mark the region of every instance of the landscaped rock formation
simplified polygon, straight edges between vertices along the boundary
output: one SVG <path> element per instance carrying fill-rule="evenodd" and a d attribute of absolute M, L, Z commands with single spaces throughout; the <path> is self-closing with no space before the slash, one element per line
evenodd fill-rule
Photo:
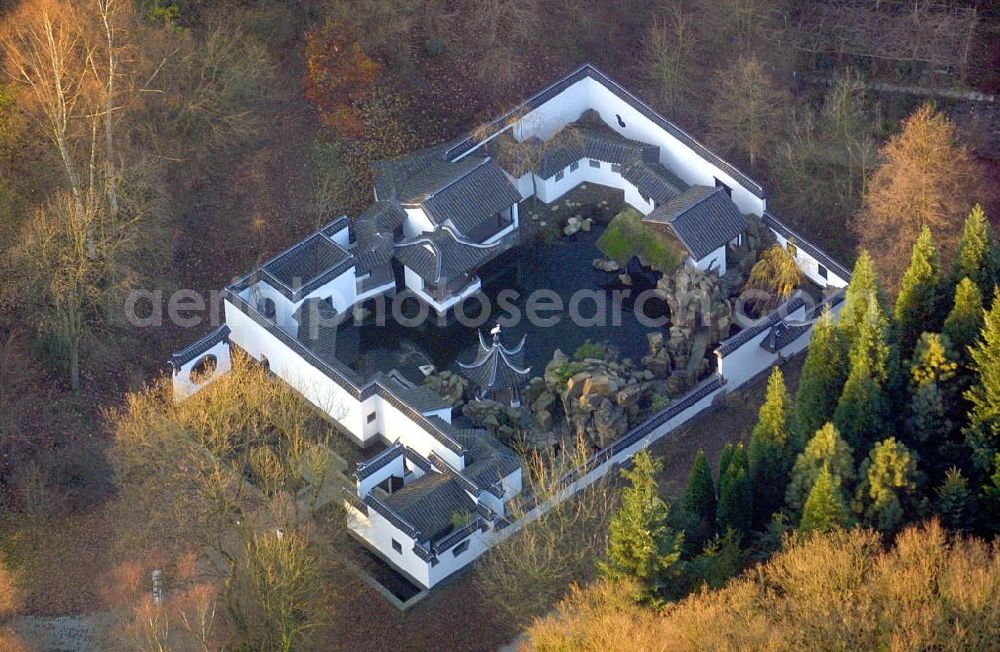
<path fill-rule="evenodd" d="M 669 307 L 671 325 L 668 346 L 676 367 L 684 366 L 685 362 L 678 362 L 678 356 L 687 356 L 691 349 L 689 345 L 696 331 L 703 328 L 707 330 L 707 346 L 712 347 L 720 341 L 729 337 L 732 324 L 732 306 L 722 291 L 717 274 L 686 266 L 677 270 L 670 276 L 661 278 L 657 284 L 656 293 L 662 297 Z"/>
<path fill-rule="evenodd" d="M 597 258 L 593 260 L 592 264 L 595 269 L 610 273 L 618 273 L 622 266 L 616 261 L 608 259 Z"/>
<path fill-rule="evenodd" d="M 472 400 L 463 407 L 462 414 L 478 427 L 488 430 L 502 442 L 506 445 L 511 445 L 521 430 L 522 413 L 519 409 L 490 400 Z"/>
<path fill-rule="evenodd" d="M 591 230 L 593 222 L 592 218 L 583 218 L 578 215 L 576 215 L 569 218 L 566 225 L 563 230 L 564 235 L 570 236 L 580 231 L 587 232 Z"/>
<path fill-rule="evenodd" d="M 469 383 L 464 377 L 447 370 L 444 370 L 438 373 L 432 373 L 425 378 L 425 385 L 447 400 L 450 401 L 453 407 L 459 407 L 464 403 Z"/>
<path fill-rule="evenodd" d="M 631 362 L 589 358 L 581 360 L 570 360 L 558 349 L 546 367 L 544 378 L 533 378 L 524 395 L 530 399 L 529 408 L 537 428 L 542 429 L 553 424 L 557 415 L 561 412 L 566 436 L 572 437 L 585 436 L 596 446 L 604 447 L 620 437 L 639 421 L 641 400 L 657 385 L 648 371 L 635 368 Z"/>

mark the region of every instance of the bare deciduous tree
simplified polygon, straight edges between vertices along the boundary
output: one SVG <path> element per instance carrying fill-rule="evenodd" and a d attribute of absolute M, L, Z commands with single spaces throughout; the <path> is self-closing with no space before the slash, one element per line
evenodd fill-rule
<path fill-rule="evenodd" d="M 759 159 L 766 156 L 781 132 L 784 109 L 788 102 L 788 92 L 776 83 L 759 60 L 753 57 L 743 57 L 718 74 L 716 95 L 712 104 L 709 133 L 713 141 L 724 150 L 746 156 L 752 168 Z"/>
<path fill-rule="evenodd" d="M 510 519 L 525 522 L 523 527 L 495 546 L 479 563 L 477 573 L 483 595 L 518 623 L 523 623 L 544 612 L 563 596 L 573 582 L 586 582 L 596 576 L 596 561 L 602 556 L 606 545 L 607 527 L 616 510 L 618 495 L 612 488 L 607 475 L 560 502 L 567 492 L 562 480 L 566 475 L 582 468 L 591 448 L 582 440 L 554 459 L 546 459 L 537 454 L 529 455 L 525 470 L 526 484 L 524 494 L 510 503 Z M 533 509 L 550 502 L 552 506 L 537 518 L 533 518 Z"/>

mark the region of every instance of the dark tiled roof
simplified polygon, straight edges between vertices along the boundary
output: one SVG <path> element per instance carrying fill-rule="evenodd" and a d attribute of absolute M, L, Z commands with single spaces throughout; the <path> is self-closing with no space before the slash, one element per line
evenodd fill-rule
<path fill-rule="evenodd" d="M 392 392 L 400 399 L 417 411 L 423 414 L 451 408 L 451 402 L 447 400 L 429 388 L 424 386 L 404 387 L 396 381 L 391 381 Z"/>
<path fill-rule="evenodd" d="M 787 239 L 794 241 L 797 247 L 811 256 L 845 281 L 851 281 L 851 272 L 823 251 L 794 231 L 769 212 L 764 212 L 763 219 L 764 223 Z"/>
<path fill-rule="evenodd" d="M 746 231 L 748 224 L 747 219 L 739 210 L 722 188 L 711 188 L 704 186 L 692 186 L 687 191 L 655 209 L 642 220 L 667 225 L 684 245 L 695 260 L 700 260 Z"/>
<path fill-rule="evenodd" d="M 760 198 L 767 197 L 764 189 L 749 177 L 714 153 L 685 131 L 659 114 L 629 91 L 590 64 L 585 64 L 534 95 L 507 113 L 462 139 L 446 150 L 445 157 L 454 158 L 472 150 L 480 144 L 482 135 L 492 135 L 508 127 L 512 119 L 540 106 L 574 84 L 586 78 L 591 78 L 604 86 L 615 95 L 673 136 L 700 156 L 727 173 L 750 192 Z"/>
<path fill-rule="evenodd" d="M 429 473 L 424 475 L 382 500 L 390 509 L 419 530 L 425 540 L 436 540 L 450 532 L 453 527 L 453 514 L 465 515 L 475 511 L 476 503 L 454 479 L 445 473 Z"/>
<path fill-rule="evenodd" d="M 480 390 L 489 391 L 503 390 L 518 387 L 528 378 L 530 368 L 523 368 L 523 355 L 524 336 L 516 347 L 508 348 L 501 344 L 498 336 L 494 336 L 493 341 L 488 343 L 484 340 L 481 332 L 479 332 L 479 347 L 475 361 L 469 364 L 459 362 L 462 373 L 472 381 Z"/>
<path fill-rule="evenodd" d="M 452 436 L 467 449 L 465 468 L 460 473 L 481 488 L 486 488 L 499 497 L 502 493 L 501 480 L 522 467 L 521 457 L 503 445 L 494 437 L 485 430 L 471 429 L 462 429 L 453 431 Z"/>
<path fill-rule="evenodd" d="M 458 179 L 439 189 L 423 200 L 423 207 L 430 218 L 437 224 L 442 224 L 449 220 L 463 233 L 468 233 L 494 215 L 509 208 L 521 199 L 520 193 L 513 187 L 508 178 L 496 163 L 490 159 L 481 162 Z"/>
<path fill-rule="evenodd" d="M 468 175 L 484 163 L 487 159 L 469 156 L 454 162 L 443 160 L 435 161 L 404 181 L 399 189 L 398 198 L 402 203 L 411 204 L 419 204 L 431 196 Z"/>
<path fill-rule="evenodd" d="M 396 459 L 405 454 L 405 448 L 401 443 L 397 442 L 396 443 L 377 454 L 371 458 L 365 461 L 357 463 L 356 477 L 360 480 L 367 478 Z"/>
<path fill-rule="evenodd" d="M 797 292 L 793 297 L 763 318 L 759 320 L 757 324 L 745 328 L 735 335 L 720 343 L 716 351 L 723 355 L 728 355 L 758 335 L 784 320 L 790 314 L 806 305 L 801 295 Z"/>
<path fill-rule="evenodd" d="M 228 342 L 230 330 L 229 325 L 223 324 L 210 332 L 184 349 L 172 355 L 170 362 L 171 366 L 175 369 L 179 369 L 188 362 L 196 358 L 210 349 L 220 342 Z"/>
<path fill-rule="evenodd" d="M 332 221 L 321 229 L 320 232 L 324 235 L 331 238 L 344 229 L 349 227 L 350 223 L 349 216 L 343 215 Z"/>
<path fill-rule="evenodd" d="M 392 201 L 377 201 L 356 217 L 353 224 L 356 243 L 353 252 L 357 260 L 359 273 L 363 274 L 387 264 L 392 257 L 393 232 L 406 221 L 406 211 Z"/>
<path fill-rule="evenodd" d="M 329 299 L 321 299 L 317 297 L 311 297 L 304 300 L 292 316 L 298 324 L 296 335 L 298 339 L 315 353 L 325 359 L 335 357 L 338 316 L 338 312 L 333 306 Z"/>
<path fill-rule="evenodd" d="M 772 327 L 770 333 L 759 343 L 760 347 L 772 353 L 776 353 L 811 329 L 811 324 L 804 324 L 790 325 L 784 322 L 780 322 Z"/>
<path fill-rule="evenodd" d="M 608 127 L 589 124 L 573 123 L 565 127 L 543 145 L 544 150 L 540 158 L 537 173 L 542 179 L 548 179 L 574 162 L 587 158 L 625 165 L 641 160 L 652 162 L 658 160 L 659 147 L 625 138 Z"/>
<path fill-rule="evenodd" d="M 643 196 L 652 198 L 658 205 L 669 201 L 681 195 L 687 185 L 661 164 L 657 162 L 650 163 L 644 160 L 639 160 L 623 169 L 622 176 L 636 187 Z"/>
<path fill-rule="evenodd" d="M 483 246 L 458 238 L 448 227 L 442 227 L 434 231 L 424 233 L 410 240 L 396 245 L 395 254 L 398 260 L 411 269 L 428 282 L 439 283 L 444 280 L 454 279 L 473 271 L 501 251 L 499 244 Z"/>
<path fill-rule="evenodd" d="M 446 160 L 445 153 L 453 146 L 454 142 L 439 144 L 431 147 L 409 153 L 396 159 L 378 161 L 372 164 L 376 196 L 378 201 L 388 201 L 401 199 L 399 194 L 406 181 L 434 163 Z"/>
<path fill-rule="evenodd" d="M 290 300 L 296 301 L 321 285 L 338 276 L 355 264 L 353 257 L 344 249 L 319 232 L 280 254 L 263 265 L 262 274 L 267 281 Z"/>

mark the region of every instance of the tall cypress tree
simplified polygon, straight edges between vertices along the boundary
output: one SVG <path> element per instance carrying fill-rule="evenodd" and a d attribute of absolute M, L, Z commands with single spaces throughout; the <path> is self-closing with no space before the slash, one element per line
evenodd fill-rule
<path fill-rule="evenodd" d="M 917 455 L 892 436 L 875 445 L 862 465 L 859 474 L 862 480 L 857 489 L 857 509 L 873 527 L 886 531 L 894 531 L 902 524 L 905 517 L 915 511 L 917 486 L 920 479 L 917 466 Z"/>
<path fill-rule="evenodd" d="M 794 517 L 800 513 L 821 470 L 826 467 L 836 479 L 840 487 L 847 489 L 855 478 L 855 464 L 852 450 L 832 423 L 827 423 L 817 431 L 804 450 L 798 457 L 791 472 L 789 486 L 786 492 L 786 502 Z"/>
<path fill-rule="evenodd" d="M 687 530 L 686 539 L 692 550 L 700 551 L 706 541 L 712 537 L 715 532 L 717 500 L 711 467 L 705 455 L 703 450 L 699 450 L 691 467 L 683 504 L 690 524 Z"/>
<path fill-rule="evenodd" d="M 947 471 L 944 481 L 935 491 L 934 507 L 943 524 L 950 529 L 968 529 L 973 517 L 974 503 L 974 497 L 969 489 L 967 480 L 958 468 L 952 467 Z"/>
<path fill-rule="evenodd" d="M 972 209 L 965 223 L 954 265 L 954 280 L 958 280 L 967 277 L 983 289 L 990 288 L 996 281 L 995 238 L 982 206 L 977 204 Z"/>
<path fill-rule="evenodd" d="M 789 412 L 787 392 L 782 372 L 779 367 L 774 367 L 769 378 L 765 401 L 759 411 L 759 417 L 751 435 L 749 450 L 749 467 L 754 501 L 753 505 L 754 525 L 761 529 L 773 513 L 781 507 L 788 480 L 788 472 L 791 467 L 791 434 L 789 428 Z"/>
<path fill-rule="evenodd" d="M 841 311 L 838 325 L 846 338 L 846 346 L 850 349 L 853 345 L 858 332 L 869 311 L 869 303 L 873 300 L 880 303 L 884 303 L 884 295 L 876 269 L 869 253 L 863 250 L 856 262 L 852 272 L 852 277 L 845 293 L 844 305 Z"/>
<path fill-rule="evenodd" d="M 940 256 L 930 229 L 924 226 L 913 247 L 910 265 L 904 274 L 895 307 L 895 323 L 900 354 L 905 359 L 909 357 L 921 333 L 925 331 L 935 331 L 940 327 L 941 295 L 941 279 Z"/>
<path fill-rule="evenodd" d="M 885 385 L 889 377 L 890 349 L 886 340 L 887 320 L 877 301 L 869 301 L 865 320 L 860 323 L 850 355 L 850 371 L 834 414 L 834 422 L 841 434 L 854 450 L 863 453 L 868 449 L 871 440 L 885 430 L 888 413 Z"/>
<path fill-rule="evenodd" d="M 946 458 L 953 453 L 951 444 L 954 427 L 952 406 L 957 401 L 953 388 L 957 365 L 954 354 L 946 337 L 935 333 L 924 333 L 915 350 L 911 366 L 910 399 L 908 406 L 905 432 L 908 445 L 917 449 L 925 463 L 925 467 L 936 478 L 943 474 L 949 462 Z"/>
<path fill-rule="evenodd" d="M 972 360 L 967 348 L 976 343 L 983 321 L 983 297 L 980 287 L 967 276 L 961 279 L 956 287 L 953 306 L 942 327 L 942 334 L 948 337 L 961 361 L 967 363 Z"/>
<path fill-rule="evenodd" d="M 670 508 L 663 498 L 654 476 L 661 465 L 646 451 L 642 451 L 633 457 L 633 468 L 624 470 L 622 474 L 631 484 L 623 491 L 621 508 L 610 523 L 608 558 L 601 566 L 602 572 L 611 577 L 629 577 L 642 585 L 651 597 L 667 579 L 667 572 L 680 558 L 683 533 L 675 533 L 667 524 Z"/>
<path fill-rule="evenodd" d="M 829 310 L 825 310 L 814 326 L 806 359 L 803 367 L 795 402 L 795 425 L 796 447 L 799 451 L 819 428 L 833 417 L 847 374 L 847 358 L 843 334 L 834 324 Z"/>
<path fill-rule="evenodd" d="M 980 518 L 985 530 L 994 534 L 1000 534 L 1000 452 L 994 457 L 993 468 L 993 473 L 984 485 L 983 483 L 980 503 L 982 507 Z"/>
<path fill-rule="evenodd" d="M 814 531 L 826 532 L 831 530 L 845 527 L 849 523 L 850 516 L 844 501 L 839 482 L 831 472 L 828 466 L 824 464 L 810 492 L 805 504 L 799 530 L 803 532 Z"/>
<path fill-rule="evenodd" d="M 966 443 L 973 449 L 973 461 L 984 472 L 988 473 L 992 468 L 993 461 L 1000 450 L 1000 299 L 994 299 L 992 307 L 985 315 L 979 343 L 969 351 L 973 360 L 974 375 L 972 387 L 966 392 L 966 397 L 972 406 L 968 425 L 965 430 Z"/>
<path fill-rule="evenodd" d="M 751 531 L 753 502 L 752 487 L 749 475 L 747 455 L 744 446 L 740 444 L 734 447 L 730 445 L 730 452 L 724 473 L 720 469 L 719 492 L 717 519 L 719 531 L 724 533 L 730 528 L 742 536 Z"/>

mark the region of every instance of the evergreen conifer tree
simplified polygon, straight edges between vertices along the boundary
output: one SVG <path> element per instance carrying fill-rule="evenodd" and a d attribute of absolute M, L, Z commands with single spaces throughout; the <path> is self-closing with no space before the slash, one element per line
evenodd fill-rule
<path fill-rule="evenodd" d="M 952 467 L 947 471 L 944 482 L 936 489 L 934 507 L 944 525 L 952 530 L 963 529 L 968 529 L 973 515 L 974 503 L 974 498 L 969 489 L 967 480 L 958 468 Z"/>
<path fill-rule="evenodd" d="M 744 446 L 740 444 L 731 448 L 729 459 L 724 472 L 720 470 L 719 491 L 719 498 L 717 512 L 717 522 L 719 531 L 724 533 L 730 528 L 742 535 L 749 533 L 752 527 L 753 491 L 749 474 L 747 455 Z"/>
<path fill-rule="evenodd" d="M 847 375 L 847 353 L 844 347 L 843 333 L 833 324 L 832 315 L 825 309 L 813 328 L 806 360 L 803 367 L 794 406 L 795 420 L 796 450 L 801 450 L 816 431 L 832 418 Z"/>
<path fill-rule="evenodd" d="M 995 238 L 982 206 L 978 204 L 973 207 L 965 222 L 954 265 L 954 277 L 956 281 L 963 278 L 968 278 L 982 289 L 991 288 L 996 281 Z"/>
<path fill-rule="evenodd" d="M 850 355 L 850 370 L 834 414 L 834 422 L 841 434 L 854 450 L 862 453 L 868 449 L 871 439 L 885 430 L 887 413 L 887 401 L 884 388 L 889 376 L 890 358 L 890 349 L 886 339 L 888 322 L 884 312 L 877 301 L 871 301 L 866 305 L 867 313 L 865 319 L 859 324 Z"/>
<path fill-rule="evenodd" d="M 949 440 L 953 428 L 949 408 L 954 398 L 951 388 L 951 382 L 955 375 L 958 365 L 954 360 L 955 356 L 946 337 L 935 333 L 924 333 L 914 352 L 911 373 L 910 401 L 907 414 L 906 431 L 909 444 L 919 448 L 926 461 L 935 460 L 942 448 Z"/>
<path fill-rule="evenodd" d="M 913 247 L 910 265 L 904 274 L 895 307 L 895 323 L 900 354 L 905 359 L 909 357 L 921 333 L 925 331 L 935 331 L 940 327 L 941 295 L 941 279 L 940 256 L 930 229 L 924 226 Z"/>
<path fill-rule="evenodd" d="M 694 550 L 700 551 L 705 542 L 714 535 L 716 518 L 717 500 L 711 467 L 705 455 L 703 450 L 699 450 L 691 467 L 683 504 L 690 524 L 686 534 L 686 539 Z"/>
<path fill-rule="evenodd" d="M 857 489 L 855 509 L 871 526 L 884 531 L 894 531 L 902 524 L 905 517 L 915 509 L 915 496 L 919 479 L 916 454 L 892 436 L 875 445 L 862 465 L 859 474 L 862 480 Z"/>
<path fill-rule="evenodd" d="M 740 454 L 739 450 L 742 448 L 742 443 L 738 446 L 728 442 L 724 447 L 720 456 L 719 467 L 719 477 L 721 482 L 721 478 L 725 473 L 732 461 Z"/>
<path fill-rule="evenodd" d="M 805 504 L 799 530 L 804 532 L 813 531 L 827 532 L 831 530 L 845 527 L 848 523 L 850 517 L 843 498 L 838 480 L 830 471 L 828 465 L 824 465 L 819 474 L 810 492 Z"/>
<path fill-rule="evenodd" d="M 973 406 L 965 432 L 966 441 L 973 452 L 973 460 L 979 468 L 986 472 L 991 471 L 995 457 L 1000 450 L 1000 299 L 995 299 L 991 309 L 985 313 L 984 322 L 979 341 L 970 351 L 973 361 L 974 374 L 972 387 L 966 392 L 966 398 Z"/>
<path fill-rule="evenodd" d="M 976 343 L 983 321 L 983 297 L 979 286 L 968 277 L 963 277 L 959 282 L 955 290 L 954 304 L 942 327 L 942 334 L 948 337 L 961 361 L 968 363 L 971 359 L 968 348 Z"/>
<path fill-rule="evenodd" d="M 993 473 L 982 488 L 981 500 L 982 512 L 979 518 L 985 526 L 985 530 L 994 534 L 1000 534 L 1000 452 L 994 458 Z"/>
<path fill-rule="evenodd" d="M 855 479 L 855 465 L 852 450 L 832 423 L 827 423 L 817 431 L 804 450 L 798 457 L 791 472 L 789 485 L 786 495 L 786 501 L 793 515 L 800 513 L 821 470 L 826 467 L 837 481 L 838 486 L 844 489 Z"/>
<path fill-rule="evenodd" d="M 667 524 L 670 508 L 663 498 L 655 478 L 661 464 L 646 451 L 642 451 L 633 457 L 634 466 L 621 473 L 631 484 L 623 491 L 621 508 L 611 521 L 609 535 L 608 561 L 601 565 L 602 572 L 609 577 L 627 577 L 636 581 L 644 587 L 651 598 L 666 580 L 669 569 L 679 560 L 683 541 L 683 533 L 675 533 Z"/>
<path fill-rule="evenodd" d="M 841 311 L 838 326 L 845 335 L 847 349 L 852 348 L 859 329 L 867 317 L 869 310 L 869 304 L 873 299 L 881 304 L 885 301 L 879 278 L 870 254 L 863 250 L 858 258 L 852 271 L 852 277 L 845 293 L 844 305 Z"/>
<path fill-rule="evenodd" d="M 765 400 L 760 409 L 757 423 L 752 431 L 749 448 L 749 467 L 754 500 L 753 513 L 756 527 L 761 528 L 766 524 L 771 515 L 781 507 L 788 480 L 788 473 L 792 465 L 791 438 L 789 427 L 789 410 L 787 393 L 783 375 L 779 367 L 774 367 L 769 378 Z"/>

